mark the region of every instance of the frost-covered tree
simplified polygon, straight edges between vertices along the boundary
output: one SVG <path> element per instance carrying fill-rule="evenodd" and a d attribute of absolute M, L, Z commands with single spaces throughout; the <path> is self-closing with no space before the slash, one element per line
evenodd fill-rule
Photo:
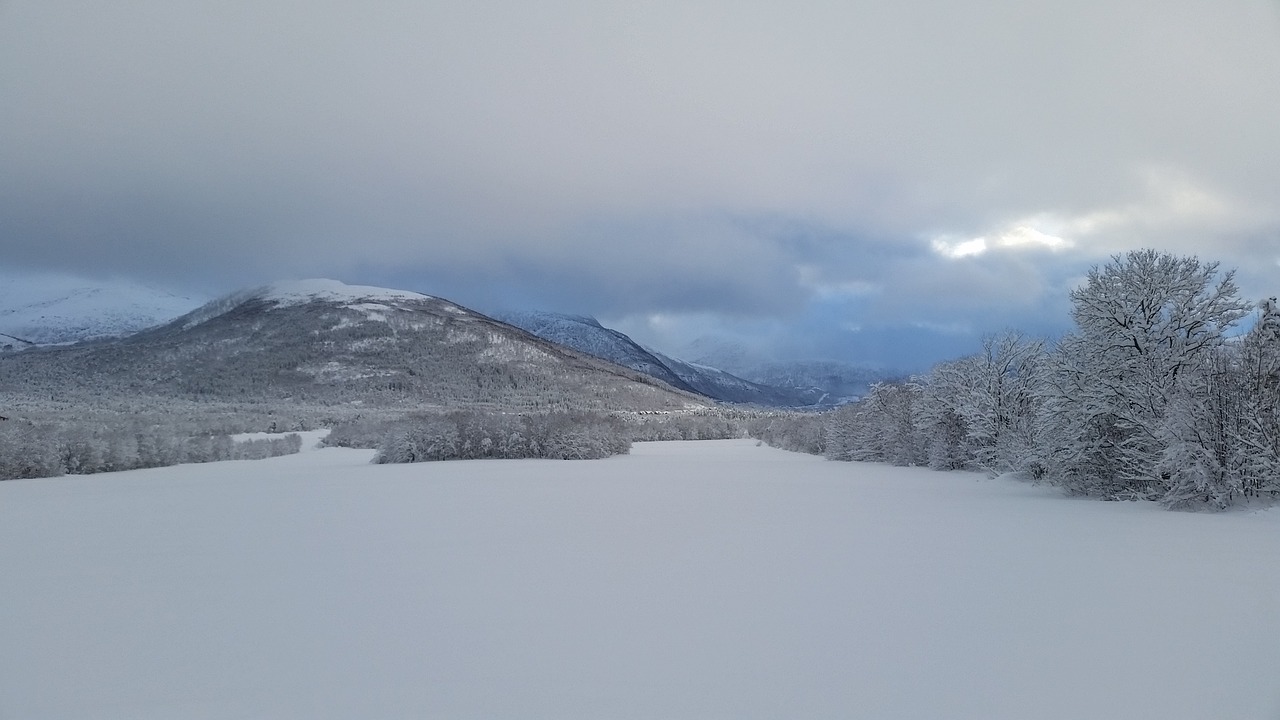
<path fill-rule="evenodd" d="M 1238 413 L 1238 430 L 1233 440 L 1242 456 L 1241 469 L 1241 489 L 1247 496 L 1265 493 L 1280 493 L 1280 305 L 1274 297 L 1260 302 L 1257 322 L 1239 346 L 1240 387 L 1235 390 L 1241 408 Z"/>
<path fill-rule="evenodd" d="M 20 420 L 10 420 L 0 423 L 0 479 L 33 478 L 61 475 L 64 471 L 58 440 L 51 431 L 51 427 Z"/>
<path fill-rule="evenodd" d="M 828 416 L 810 413 L 773 411 L 754 419 L 746 425 L 747 434 L 764 442 L 771 446 L 790 451 L 821 455 L 828 451 Z"/>
<path fill-rule="evenodd" d="M 1050 443 L 1047 454 L 1051 479 L 1073 491 L 1115 497 L 1159 498 L 1172 488 L 1175 480 L 1162 470 L 1162 459 L 1169 444 L 1171 402 L 1198 382 L 1228 329 L 1248 313 L 1248 304 L 1238 299 L 1232 272 L 1220 273 L 1218 265 L 1149 249 L 1114 256 L 1108 264 L 1091 270 L 1084 285 L 1070 293 L 1076 330 L 1060 342 L 1046 397 L 1045 418 Z"/>
<path fill-rule="evenodd" d="M 600 413 L 555 411 L 518 416 L 497 412 L 455 411 L 448 413 L 420 413 L 386 425 L 375 462 L 380 463 L 399 463 L 488 458 L 524 458 L 583 459 L 600 458 L 629 452 L 631 441 L 618 418 Z"/>
<path fill-rule="evenodd" d="M 974 462 L 974 453 L 970 441 L 970 428 L 962 410 L 970 405 L 969 397 L 977 380 L 973 373 L 975 358 L 963 358 L 956 361 L 941 363 L 933 368 L 921 383 L 921 395 L 916 418 L 916 426 L 930 468 L 940 470 L 955 470 L 968 468 Z"/>
<path fill-rule="evenodd" d="M 1260 303 L 1260 311 L 1252 330 L 1237 342 L 1227 344 L 1215 352 L 1209 371 L 1175 395 L 1176 410 L 1171 408 L 1166 430 L 1168 440 L 1164 468 L 1172 483 L 1164 499 L 1171 507 L 1204 503 L 1220 507 L 1231 503 L 1235 497 L 1280 494 L 1280 310 L 1273 299 Z"/>
<path fill-rule="evenodd" d="M 913 381 L 901 383 L 878 383 L 873 385 L 868 395 L 857 402 L 828 414 L 826 442 L 826 455 L 831 459 L 885 462 L 902 466 L 924 465 L 928 462 L 927 453 L 916 419 L 921 405 L 922 389 L 919 383 Z"/>
<path fill-rule="evenodd" d="M 1043 341 L 1012 331 L 984 338 L 979 354 L 935 366 L 925 382 L 925 406 L 934 420 L 931 457 L 933 466 L 950 469 L 961 468 L 960 457 L 965 457 L 967 463 L 998 474 L 1007 471 L 1025 471 L 1034 478 L 1043 472 L 1037 449 L 1047 355 Z"/>

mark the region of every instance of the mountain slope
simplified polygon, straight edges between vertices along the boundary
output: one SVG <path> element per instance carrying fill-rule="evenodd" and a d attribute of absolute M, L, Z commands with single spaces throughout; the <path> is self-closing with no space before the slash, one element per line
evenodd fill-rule
<path fill-rule="evenodd" d="M 871 384 L 902 375 L 893 371 L 833 360 L 772 360 L 753 352 L 740 343 L 712 336 L 706 336 L 689 343 L 682 352 L 696 363 L 723 368 L 738 376 L 763 385 L 786 388 L 807 398 L 810 404 L 829 407 L 851 401 L 866 395 Z"/>
<path fill-rule="evenodd" d="M 751 381 L 711 366 L 679 360 L 654 352 L 668 367 L 697 392 L 728 402 L 753 404 L 787 408 L 803 408 L 813 404 L 806 394 L 786 388 L 776 387 Z"/>
<path fill-rule="evenodd" d="M 755 381 L 776 386 L 800 389 L 807 388 L 812 392 L 821 392 L 824 396 L 814 402 L 826 405 L 834 405 L 852 401 L 866 395 L 873 384 L 892 378 L 894 373 L 843 362 L 823 360 L 761 363 L 748 371 L 747 377 Z"/>
<path fill-rule="evenodd" d="M 497 314 L 498 318 L 541 337 L 652 376 L 678 388 L 689 390 L 720 401 L 782 407 L 802 407 L 812 405 L 814 394 L 750 381 L 711 366 L 686 362 L 643 347 L 621 332 L 603 326 L 594 318 L 548 312 L 508 312 Z"/>
<path fill-rule="evenodd" d="M 57 276 L 9 277 L 0 277 L 0 334 L 14 339 L 12 350 L 32 344 L 70 343 L 85 340 L 124 336 L 168 321 L 199 306 L 200 301 L 125 281 L 102 282 Z"/>
<path fill-rule="evenodd" d="M 569 350 L 450 302 L 410 292 L 344 285 L 335 281 L 282 283 L 224 297 L 162 326 L 119 340 L 60 348 L 39 348 L 0 357 L 0 382 L 36 393 L 104 397 L 141 396 L 205 401 L 276 402 L 392 408 L 475 405 L 528 409 L 567 407 L 610 409 L 674 409 L 705 405 L 705 401 L 639 373 Z"/>
<path fill-rule="evenodd" d="M 602 326 L 595 318 L 539 311 L 512 311 L 495 314 L 496 318 L 544 339 L 640 372 L 687 391 L 698 392 L 667 365 L 666 361 L 638 344 L 625 334 Z"/>

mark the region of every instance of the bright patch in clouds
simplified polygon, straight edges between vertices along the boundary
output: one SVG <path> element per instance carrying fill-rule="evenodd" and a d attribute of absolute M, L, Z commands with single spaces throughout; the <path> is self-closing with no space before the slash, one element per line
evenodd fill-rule
<path fill-rule="evenodd" d="M 1074 243 L 1062 237 L 1042 231 L 1029 222 L 1018 222 L 995 234 L 966 240 L 957 240 L 952 236 L 945 236 L 933 239 L 931 245 L 934 251 L 940 255 L 953 259 L 981 255 L 991 249 L 1008 249 L 1040 247 L 1056 251 L 1072 247 Z"/>
<path fill-rule="evenodd" d="M 999 247 L 1011 247 L 1038 246 L 1056 250 L 1070 248 L 1074 243 L 1064 238 L 1046 233 L 1027 225 L 1019 225 L 999 236 L 995 243 Z"/>
<path fill-rule="evenodd" d="M 956 259 L 969 256 L 982 255 L 987 249 L 986 238 L 980 237 L 968 240 L 958 241 L 947 238 L 938 238 L 933 240 L 931 244 L 934 251 L 945 257 Z"/>
<path fill-rule="evenodd" d="M 1220 236 L 1228 230 L 1263 225 L 1275 220 L 1263 211 L 1235 203 L 1188 172 L 1175 167 L 1141 167 L 1134 172 L 1134 185 L 1139 188 L 1135 197 L 1076 213 L 1042 212 L 1024 216 L 977 237 L 958 234 L 937 235 L 930 242 L 933 251 L 942 258 L 953 259 L 982 255 L 990 251 L 1009 249 L 1046 249 L 1056 252 L 1079 248 L 1098 256 L 1121 251 L 1136 244 L 1189 253 L 1201 251 L 1205 237 Z"/>

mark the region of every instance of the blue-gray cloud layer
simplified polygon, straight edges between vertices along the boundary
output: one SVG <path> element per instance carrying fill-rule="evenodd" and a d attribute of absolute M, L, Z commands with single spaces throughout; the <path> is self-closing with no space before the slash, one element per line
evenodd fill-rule
<path fill-rule="evenodd" d="M 1126 247 L 1155 246 L 1241 265 L 1246 290 L 1260 295 L 1280 286 L 1280 10 L 1274 2 L 1221 0 L 941 3 L 563 2 L 525 3 L 140 2 L 94 3 L 13 1 L 0 4 L 0 254 L 8 267 L 119 274 L 216 290 L 289 276 L 329 275 L 360 282 L 393 282 L 479 304 L 522 303 L 644 321 L 655 316 L 760 319 L 803 327 L 843 313 L 846 328 L 891 327 L 980 332 L 1060 310 L 1066 287 L 1088 265 Z"/>

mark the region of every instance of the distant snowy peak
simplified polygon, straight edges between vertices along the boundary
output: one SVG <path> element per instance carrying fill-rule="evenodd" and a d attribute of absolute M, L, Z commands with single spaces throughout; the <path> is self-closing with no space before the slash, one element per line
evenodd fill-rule
<path fill-rule="evenodd" d="M 697 392 L 648 351 L 620 332 L 604 327 L 594 318 L 581 315 L 570 315 L 544 311 L 508 311 L 495 314 L 495 318 L 541 338 L 645 374 L 655 378 L 681 390 Z"/>
<path fill-rule="evenodd" d="M 96 281 L 58 276 L 48 277 L 25 276 L 0 278 L 0 334 L 31 344 L 55 344 L 128 335 L 143 329 L 164 323 L 189 311 L 200 304 L 201 300 L 174 294 L 126 281 Z"/>
<path fill-rule="evenodd" d="M 566 314 L 537 310 L 525 311 L 504 311 L 494 315 L 500 320 L 527 330 L 532 327 L 547 328 L 561 328 L 567 331 L 572 331 L 583 326 L 597 330 L 604 329 L 596 318 L 585 315 Z"/>
<path fill-rule="evenodd" d="M 649 375 L 677 388 L 694 392 L 719 401 L 754 404 L 778 407 L 809 407 L 821 398 L 823 394 L 769 386 L 751 381 L 709 365 L 684 362 L 640 345 L 621 332 L 601 326 L 594 318 L 538 311 L 499 313 L 498 319 L 521 328 L 537 336 Z"/>
<path fill-rule="evenodd" d="M 252 289 L 239 291 L 214 300 L 182 317 L 181 324 L 184 329 L 189 329 L 220 316 L 248 302 L 264 302 L 275 308 L 286 308 L 307 305 L 313 303 L 335 303 L 351 306 L 410 301 L 415 302 L 430 301 L 439 305 L 448 312 L 461 313 L 466 311 L 453 304 L 421 293 L 372 286 L 350 285 L 333 279 L 308 279 L 278 282 Z"/>
<path fill-rule="evenodd" d="M 40 355 L 66 364 L 62 375 L 73 376 L 93 392 L 149 393 L 161 397 L 240 400 L 249 398 L 329 405 L 350 403 L 390 409 L 479 405 L 522 409 L 556 407 L 661 410 L 703 408 L 709 404 L 691 392 L 680 392 L 649 377 L 538 338 L 516 328 L 443 299 L 417 293 L 342 284 L 332 281 L 277 283 L 223 297 L 169 323 L 111 343 L 67 348 Z M 9 366 L 0 360 L 0 380 L 5 373 L 39 389 L 42 377 L 63 377 L 20 353 L 8 353 Z"/>
<path fill-rule="evenodd" d="M 325 279 L 310 279 L 306 280 L 277 282 L 254 291 L 252 297 L 273 302 L 281 306 L 299 305 L 317 301 L 330 302 L 372 302 L 406 300 L 431 300 L 435 298 L 420 293 L 369 286 L 349 285 L 337 280 Z"/>

